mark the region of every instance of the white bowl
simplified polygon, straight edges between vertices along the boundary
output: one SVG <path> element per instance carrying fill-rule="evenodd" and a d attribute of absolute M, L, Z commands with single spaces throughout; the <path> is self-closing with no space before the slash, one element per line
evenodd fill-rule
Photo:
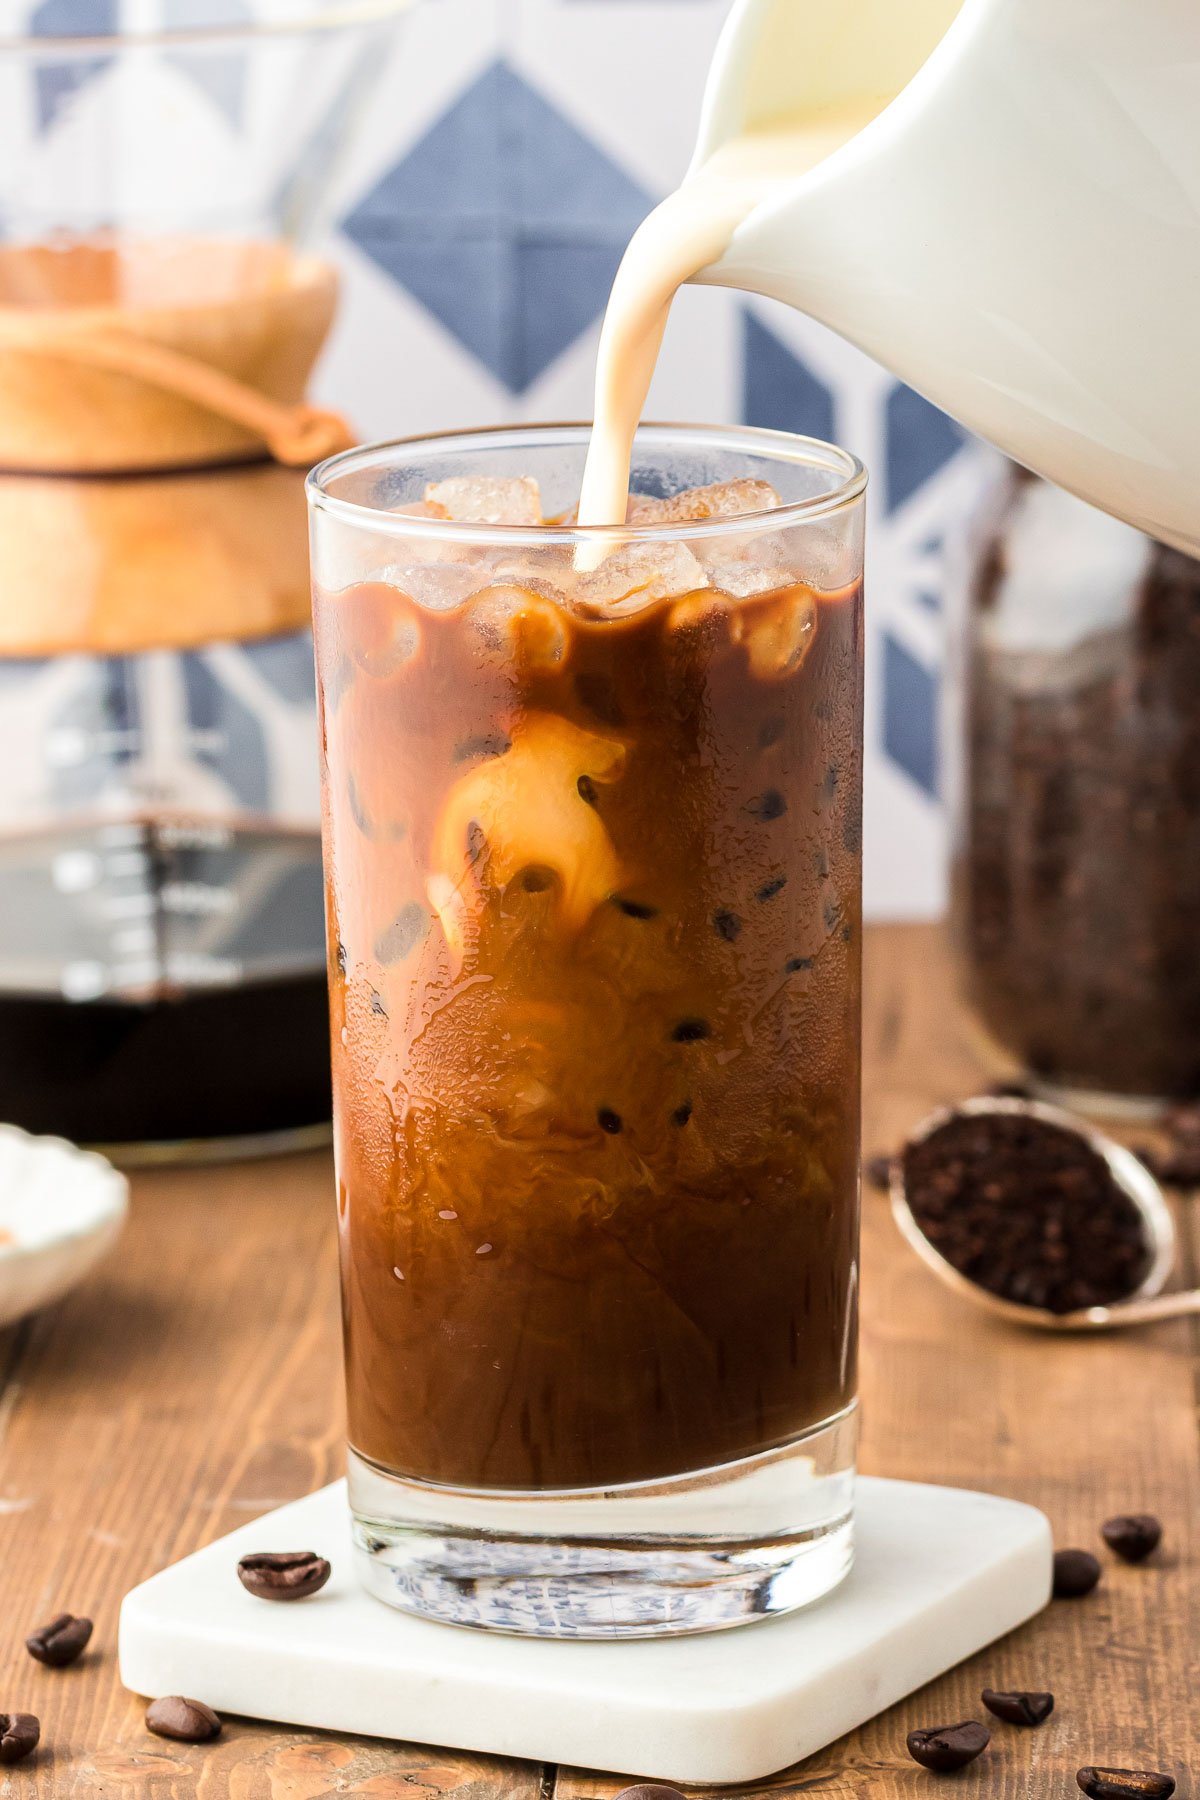
<path fill-rule="evenodd" d="M 128 1208 L 128 1182 L 102 1157 L 55 1137 L 35 1137 L 12 1125 L 0 1125 L 0 1325 L 5 1325 L 56 1300 L 78 1283 L 112 1247 L 123 1226 Z"/>

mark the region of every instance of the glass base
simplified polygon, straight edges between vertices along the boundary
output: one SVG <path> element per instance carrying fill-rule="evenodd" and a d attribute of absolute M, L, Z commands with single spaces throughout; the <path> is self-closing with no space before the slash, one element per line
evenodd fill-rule
<path fill-rule="evenodd" d="M 722 1467 L 606 1490 L 472 1491 L 434 1486 L 390 1474 L 350 1450 L 348 1476 L 358 1577 L 368 1592 L 396 1608 L 444 1623 L 543 1638 L 609 1639 L 664 1636 L 726 1629 L 807 1606 L 838 1586 L 853 1563 L 853 1491 L 858 1409 L 853 1407 L 777 1449 Z"/>

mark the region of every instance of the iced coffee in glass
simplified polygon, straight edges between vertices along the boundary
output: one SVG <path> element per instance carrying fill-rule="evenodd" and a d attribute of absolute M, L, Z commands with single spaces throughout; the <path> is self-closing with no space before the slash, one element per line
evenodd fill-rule
<path fill-rule="evenodd" d="M 851 456 L 818 442 L 760 431 L 646 427 L 637 436 L 626 525 L 582 530 L 572 523 L 587 441 L 585 428 L 540 427 L 432 438 L 349 452 L 311 477 L 340 1229 L 354 1530 L 363 1581 L 390 1604 L 445 1621 L 545 1636 L 638 1636 L 726 1627 L 808 1603 L 838 1582 L 851 1563 L 858 1220 L 863 471 Z"/>

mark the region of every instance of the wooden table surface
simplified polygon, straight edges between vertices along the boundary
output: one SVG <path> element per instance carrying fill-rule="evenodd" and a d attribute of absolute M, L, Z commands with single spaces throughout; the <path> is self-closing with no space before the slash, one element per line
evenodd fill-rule
<path fill-rule="evenodd" d="M 121 1595 L 157 1568 L 266 1510 L 332 1480 L 342 1469 L 342 1396 L 331 1175 L 324 1153 L 257 1164 L 137 1175 L 131 1226 L 113 1259 L 75 1294 L 4 1341 L 0 1422 L 0 1568 L 3 1584 L 0 1710 L 37 1712 L 43 1723 L 38 1759 L 4 1771 L 3 1796 L 147 1795 L 159 1800 L 317 1800 L 328 1795 L 407 1800 L 452 1792 L 467 1800 L 589 1800 L 616 1792 L 619 1779 L 387 1742 L 349 1739 L 230 1720 L 216 1744 L 189 1748 L 147 1734 L 141 1702 L 120 1688 L 114 1651 Z M 993 1323 L 942 1289 L 899 1242 L 881 1195 L 864 1198 L 863 1470 L 993 1490 L 1045 1508 L 1060 1545 L 1088 1545 L 1103 1554 L 1103 1584 L 1089 1599 L 1054 1604 L 1045 1615 L 808 1762 L 755 1790 L 835 1796 L 918 1796 L 960 1785 L 975 1800 L 1070 1800 L 1081 1763 L 1171 1770 L 1185 1800 L 1200 1800 L 1200 1530 L 1196 1326 L 1186 1321 L 1099 1340 L 1050 1340 Z M 954 992 L 941 934 L 929 927 L 883 927 L 867 933 L 865 1151 L 894 1146 L 930 1107 L 976 1090 L 988 1079 Z M 1057 1711 L 1038 1732 L 996 1725 L 989 1753 L 946 1787 L 906 1759 L 905 1730 L 980 1715 L 981 1686 L 1052 1688 Z M 94 1650 L 64 1672 L 36 1666 L 22 1648 L 27 1631 L 63 1609 L 95 1618 Z M 1128 1509 L 1157 1511 L 1166 1524 L 1164 1551 L 1140 1570 L 1113 1563 L 1097 1540 L 1100 1520 Z M 1190 1228 L 1187 1279 L 1195 1279 L 1196 1231 Z"/>

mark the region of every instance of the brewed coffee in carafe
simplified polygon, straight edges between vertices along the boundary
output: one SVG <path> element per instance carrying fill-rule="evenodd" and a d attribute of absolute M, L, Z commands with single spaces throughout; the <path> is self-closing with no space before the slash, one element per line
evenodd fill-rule
<path fill-rule="evenodd" d="M 98 40 L 22 35 L 0 38 L 0 756 L 0 1116 L 31 1129 L 153 1154 L 304 1141 L 329 1120 L 328 1032 L 303 475 L 314 460 L 351 440 L 344 421 L 305 402 L 307 382 L 333 316 L 336 283 L 329 265 L 308 251 L 331 163 L 380 68 L 404 0 L 367 8 L 299 0 L 266 11 L 214 4 L 200 24 L 163 4 L 139 11 L 135 29 Z"/>

